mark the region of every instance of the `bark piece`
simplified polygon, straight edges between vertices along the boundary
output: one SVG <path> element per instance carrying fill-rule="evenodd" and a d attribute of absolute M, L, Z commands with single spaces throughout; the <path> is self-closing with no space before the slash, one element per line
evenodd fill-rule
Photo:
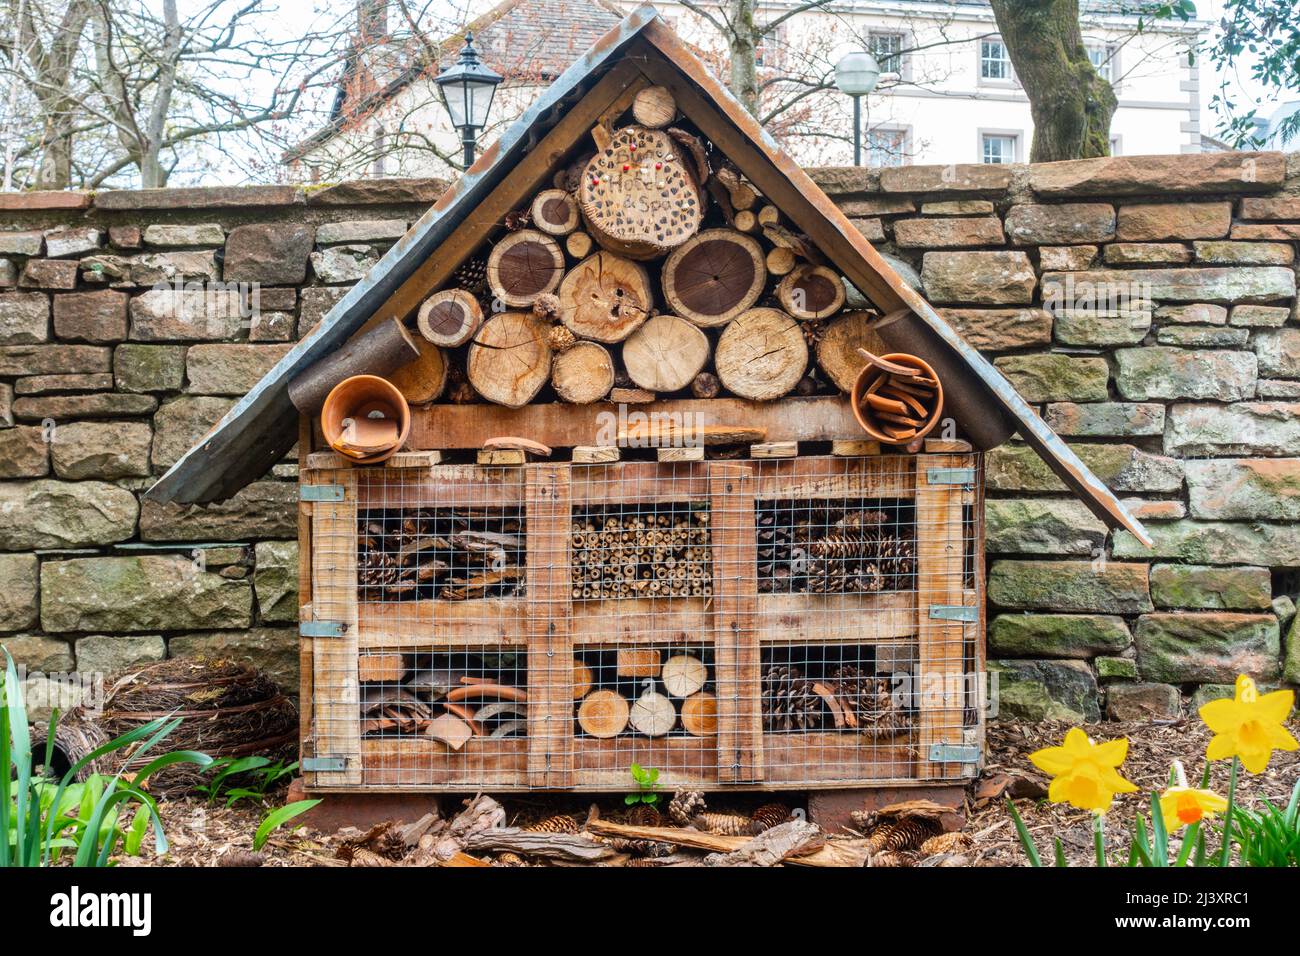
<path fill-rule="evenodd" d="M 800 320 L 822 320 L 834 314 L 843 306 L 846 295 L 842 278 L 827 266 L 805 264 L 796 268 L 778 284 L 777 295 L 782 307 L 790 314 Z"/>
<path fill-rule="evenodd" d="M 694 163 L 684 147 L 665 132 L 632 124 L 614 132 L 608 145 L 601 148 L 584 171 L 577 198 L 590 233 L 602 247 L 631 259 L 644 260 L 660 257 L 697 234 L 703 214 L 703 202 L 695 179 Z"/>
<path fill-rule="evenodd" d="M 740 866 L 768 867 L 778 865 L 791 856 L 809 853 L 825 844 L 824 834 L 815 824 L 801 820 L 793 820 L 768 829 L 737 849 L 726 853 L 714 853 L 705 858 L 704 865 L 729 867 Z"/>
<path fill-rule="evenodd" d="M 613 690 L 595 690 L 582 699 L 578 709 L 577 722 L 588 735 L 602 739 L 615 737 L 626 728 L 630 714 L 629 704 L 623 696 Z"/>
<path fill-rule="evenodd" d="M 666 735 L 675 725 L 677 716 L 675 707 L 668 697 L 653 691 L 649 691 L 641 695 L 631 706 L 629 717 L 629 723 L 635 730 L 649 737 L 656 737 Z"/>
<path fill-rule="evenodd" d="M 658 315 L 649 319 L 627 339 L 623 347 L 623 361 L 629 375 L 638 386 L 654 392 L 673 392 L 684 388 L 692 382 L 708 361 L 710 350 L 708 339 L 702 331 L 691 323 L 672 315 Z"/>
<path fill-rule="evenodd" d="M 510 407 L 521 407 L 533 399 L 550 377 L 552 354 L 546 339 L 547 327 L 530 314 L 514 312 L 495 316 L 483 324 L 469 349 L 467 360 L 467 376 L 476 391 L 487 400 Z"/>
<path fill-rule="evenodd" d="M 427 341 L 422 339 L 415 341 L 420 354 L 416 360 L 401 367 L 390 374 L 389 379 L 402 393 L 408 403 L 414 405 L 432 402 L 442 394 L 448 381 L 449 369 L 446 355 L 442 349 Z"/>
<path fill-rule="evenodd" d="M 692 655 L 681 654 L 670 657 L 664 664 L 661 671 L 661 679 L 668 694 L 674 697 L 688 697 L 701 689 L 707 681 L 708 673 L 706 665 L 698 658 Z"/>
<path fill-rule="evenodd" d="M 866 363 L 858 351 L 862 347 L 875 354 L 890 351 L 871 327 L 873 316 L 865 312 L 848 312 L 829 321 L 825 326 L 815 348 L 817 363 L 831 383 L 844 393 L 850 393 L 859 373 Z"/>
<path fill-rule="evenodd" d="M 646 320 L 653 303 L 653 293 L 648 275 L 643 267 L 636 263 L 603 250 L 581 262 L 565 275 L 558 291 L 561 320 L 576 336 L 606 343 L 622 342 Z"/>
<path fill-rule="evenodd" d="M 418 358 L 421 354 L 417 342 L 400 322 L 394 318 L 358 335 L 336 352 L 312 365 L 289 382 L 288 391 L 291 402 L 301 413 L 313 416 L 319 413 L 330 391 L 346 378 L 364 374 L 383 376 Z"/>
<path fill-rule="evenodd" d="M 498 827 L 470 833 L 463 842 L 467 851 L 509 852 L 561 862 L 580 863 L 592 863 L 608 859 L 616 855 L 617 851 L 610 845 L 597 842 L 583 835 L 533 831 L 510 827 Z"/>
<path fill-rule="evenodd" d="M 431 295 L 420 306 L 417 317 L 417 326 L 422 336 L 430 343 L 445 348 L 455 348 L 469 341 L 477 331 L 483 320 L 482 310 L 476 298 L 470 293 L 462 289 L 446 289 Z"/>
<path fill-rule="evenodd" d="M 565 236 L 574 231 L 580 223 L 580 214 L 577 204 L 569 193 L 560 189 L 549 189 L 541 192 L 535 197 L 531 207 L 532 220 L 537 229 L 554 236 Z"/>
<path fill-rule="evenodd" d="M 728 229 L 711 229 L 703 232 L 673 251 L 663 265 L 663 289 L 666 300 L 675 313 L 703 327 L 723 325 L 752 307 L 761 293 L 767 277 L 764 254 L 757 241 L 743 233 Z"/>
<path fill-rule="evenodd" d="M 649 86 L 637 93 L 632 105 L 633 117 L 638 124 L 651 129 L 659 129 L 667 126 L 676 118 L 677 104 L 672 94 L 667 88 L 660 86 Z"/>
<path fill-rule="evenodd" d="M 563 253 L 554 239 L 539 230 L 523 229 L 505 236 L 494 247 L 488 259 L 487 280 L 491 293 L 508 307 L 519 308 L 530 306 L 538 296 L 555 290 L 564 276 L 565 262 Z"/>
<path fill-rule="evenodd" d="M 790 392 L 802 377 L 808 361 L 808 348 L 798 323 L 779 309 L 759 308 L 745 312 L 724 329 L 716 349 L 715 368 L 723 386 L 740 397 L 758 401 L 775 399 Z"/>
<path fill-rule="evenodd" d="M 615 374 L 614 363 L 607 349 L 595 342 L 579 341 L 553 359 L 551 376 L 552 384 L 558 396 L 564 401 L 576 404 L 588 404 L 604 398 L 613 387 Z"/>
<path fill-rule="evenodd" d="M 693 736 L 713 736 L 717 734 L 718 721 L 716 697 L 707 691 L 700 691 L 683 700 L 680 714 L 682 725 Z"/>

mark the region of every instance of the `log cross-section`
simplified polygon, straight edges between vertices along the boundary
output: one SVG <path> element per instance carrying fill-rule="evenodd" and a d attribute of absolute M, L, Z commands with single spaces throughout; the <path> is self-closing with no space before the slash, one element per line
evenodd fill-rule
<path fill-rule="evenodd" d="M 917 611 L 918 649 L 917 702 L 920 711 L 918 776 L 922 778 L 960 778 L 964 766 L 957 763 L 929 762 L 930 749 L 933 744 L 960 745 L 966 743 L 963 727 L 965 698 L 964 679 L 964 657 L 966 630 L 976 625 L 930 615 L 931 606 L 959 606 L 965 603 L 964 581 L 963 490 L 960 484 L 930 482 L 931 469 L 951 470 L 970 466 L 972 457 L 952 455 L 920 455 L 915 458 L 917 533 Z"/>
<path fill-rule="evenodd" d="M 717 705 L 717 741 L 719 781 L 725 783 L 761 782 L 764 775 L 760 675 L 760 651 L 755 617 L 757 610 L 757 581 L 754 477 L 750 467 L 714 461 L 708 465 L 713 550 L 715 670 Z"/>
<path fill-rule="evenodd" d="M 570 471 L 567 465 L 531 465 L 526 467 L 525 500 L 527 534 L 528 656 L 528 782 L 530 787 L 565 788 L 573 785 L 573 702 L 574 658 L 571 628 L 570 537 L 571 506 Z"/>
<path fill-rule="evenodd" d="M 360 732 L 360 700 L 358 670 L 358 624 L 356 542 L 357 511 L 356 473 L 353 469 L 309 471 L 305 480 L 309 484 L 337 484 L 343 488 L 343 501 L 312 503 L 312 619 L 342 624 L 342 636 L 319 639 L 312 649 L 313 686 L 321 691 L 313 694 L 312 737 L 313 756 L 343 758 L 345 768 L 340 771 L 319 771 L 312 774 L 309 784 L 317 789 L 362 784 Z"/>

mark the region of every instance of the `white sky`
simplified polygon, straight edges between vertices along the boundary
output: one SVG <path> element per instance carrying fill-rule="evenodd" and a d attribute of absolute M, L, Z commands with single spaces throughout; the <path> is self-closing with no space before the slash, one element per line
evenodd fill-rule
<path fill-rule="evenodd" d="M 1220 118 L 1210 107 L 1210 99 L 1225 82 L 1230 96 L 1236 98 L 1239 107 L 1255 106 L 1260 116 L 1267 117 L 1279 106 L 1277 91 L 1263 87 L 1250 77 L 1249 63 L 1241 63 L 1229 74 L 1220 73 L 1207 56 L 1202 55 L 1202 131 L 1213 136 L 1221 125 Z M 255 20 L 256 29 L 268 38 L 290 38 L 314 27 L 320 29 L 355 10 L 357 0 L 280 0 Z M 464 22 L 492 7 L 499 0 L 406 0 L 411 11 L 427 10 L 446 22 Z M 240 163 L 229 164 L 218 162 L 215 167 L 202 174 L 204 182 L 220 181 L 233 184 L 249 177 Z M 1200 18 L 1212 24 L 1207 39 L 1217 31 L 1224 0 L 1198 0 Z M 320 114 L 315 112 L 285 126 L 294 128 L 294 138 L 311 132 L 320 122 Z M 205 5 L 205 0 L 179 0 L 182 12 Z M 401 14 L 397 0 L 389 0 L 390 22 L 396 23 Z M 327 105 L 323 95 L 316 102 L 321 110 Z M 239 149 L 233 141 L 222 144 L 227 149 Z M 256 178 L 266 178 L 265 166 Z M 145 0 L 153 5 L 157 0 Z"/>

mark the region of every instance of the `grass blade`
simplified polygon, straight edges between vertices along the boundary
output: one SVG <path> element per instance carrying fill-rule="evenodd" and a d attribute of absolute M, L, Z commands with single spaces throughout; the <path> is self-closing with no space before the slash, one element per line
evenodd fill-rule
<path fill-rule="evenodd" d="M 1161 806 L 1160 806 L 1158 794 L 1152 792 L 1150 799 L 1152 817 L 1151 821 L 1152 835 L 1152 849 L 1155 867 L 1168 867 L 1168 835 Z"/>
<path fill-rule="evenodd" d="M 1037 847 L 1021 818 L 1012 801 L 1008 797 L 1006 801 L 1007 807 L 1012 818 L 1019 838 L 1031 865 L 1035 867 L 1042 867 L 1042 862 Z"/>

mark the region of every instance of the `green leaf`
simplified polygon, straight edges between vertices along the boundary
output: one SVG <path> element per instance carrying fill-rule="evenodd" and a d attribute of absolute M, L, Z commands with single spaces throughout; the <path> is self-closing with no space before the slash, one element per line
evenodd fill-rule
<path fill-rule="evenodd" d="M 1151 792 L 1150 799 L 1152 816 L 1151 821 L 1153 848 L 1152 852 L 1153 862 L 1156 867 L 1168 867 L 1168 836 L 1158 794 Z"/>
<path fill-rule="evenodd" d="M 1201 822 L 1197 821 L 1187 827 L 1183 835 L 1183 842 L 1175 863 L 1175 867 L 1185 867 L 1197 842 L 1201 837 Z"/>
<path fill-rule="evenodd" d="M 301 814 L 306 812 L 320 803 L 321 799 L 310 799 L 291 803 L 277 809 L 268 814 L 256 831 L 253 844 L 254 851 L 260 851 L 274 831 Z"/>
<path fill-rule="evenodd" d="M 625 805 L 632 805 L 640 802 L 640 793 L 630 793 L 624 796 Z"/>
<path fill-rule="evenodd" d="M 1059 868 L 1066 868 L 1068 865 L 1060 838 L 1058 836 L 1054 838 L 1054 850 L 1055 866 Z"/>
<path fill-rule="evenodd" d="M 1041 867 L 1042 863 L 1038 850 L 1024 823 L 1010 798 L 1007 798 L 1006 803 L 1009 812 L 1012 817 L 1021 844 L 1030 862 L 1032 867 Z"/>
<path fill-rule="evenodd" d="M 1099 813 L 1094 815 L 1094 847 L 1096 862 L 1096 866 L 1103 868 L 1107 866 L 1105 843 L 1104 824 L 1104 814 Z"/>

